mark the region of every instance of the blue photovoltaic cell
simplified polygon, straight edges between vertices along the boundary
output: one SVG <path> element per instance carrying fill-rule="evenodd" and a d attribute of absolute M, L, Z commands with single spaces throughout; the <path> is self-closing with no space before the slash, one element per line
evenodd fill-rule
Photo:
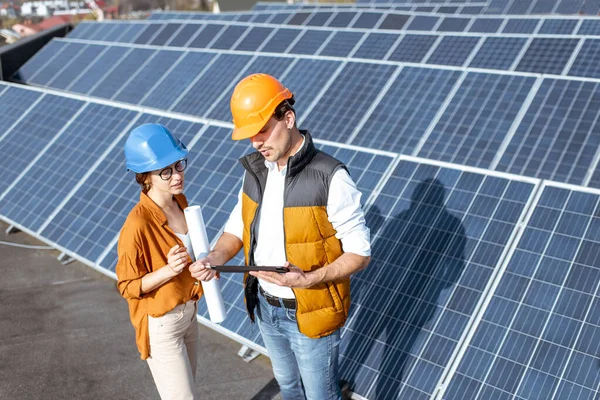
<path fill-rule="evenodd" d="M 204 24 L 185 24 L 181 30 L 171 40 L 168 44 L 168 46 L 179 47 L 184 47 L 190 40 L 193 37 L 200 31 L 204 28 Z M 203 33 L 199 33 L 200 35 Z"/>
<path fill-rule="evenodd" d="M 133 48 L 114 68 L 114 69 L 107 74 L 89 94 L 93 96 L 111 99 L 140 68 L 156 51 L 143 48 Z"/>
<path fill-rule="evenodd" d="M 482 14 L 485 8 L 486 7 L 480 6 L 463 6 L 462 9 L 461 13 L 467 15 L 477 15 Z"/>
<path fill-rule="evenodd" d="M 275 14 L 269 22 L 273 24 L 282 24 L 289 18 L 290 14 L 284 13 L 277 13 L 279 14 Z"/>
<path fill-rule="evenodd" d="M 101 36 L 102 32 L 103 24 L 101 23 L 88 23 L 88 26 L 84 31 L 79 34 L 74 36 L 68 35 L 68 38 L 76 38 L 88 40 L 94 40 L 100 36 Z"/>
<path fill-rule="evenodd" d="M 35 75 L 43 70 L 46 64 L 55 57 L 60 58 L 60 55 L 65 48 L 71 43 L 65 42 L 67 41 L 52 40 L 40 50 L 22 66 L 19 69 L 11 78 L 23 82 L 31 82 Z"/>
<path fill-rule="evenodd" d="M 359 16 L 354 22 L 352 26 L 354 28 L 358 28 L 369 29 L 375 27 L 380 19 L 381 19 L 383 14 L 379 13 L 372 13 L 363 11 Z"/>
<path fill-rule="evenodd" d="M 445 36 L 439 43 L 434 51 L 426 61 L 429 64 L 453 65 L 458 66 L 462 66 L 472 51 L 479 41 L 481 37 L 455 36 Z"/>
<path fill-rule="evenodd" d="M 314 133 L 315 138 L 344 142 L 348 134 L 348 127 L 355 127 L 364 114 L 359 111 L 368 109 L 391 76 L 397 66 L 360 63 L 351 63 L 347 64 L 329 87 L 303 122 L 304 128 Z M 342 128 L 339 123 L 342 119 L 344 123 Z M 333 114 L 337 118 L 331 118 Z M 290 90 L 294 91 L 293 85 Z"/>
<path fill-rule="evenodd" d="M 392 46 L 398 39 L 398 34 L 371 33 L 364 41 L 357 51 L 353 54 L 352 58 L 361 58 L 383 60 Z"/>
<path fill-rule="evenodd" d="M 573 76 L 600 78 L 600 39 L 585 39 L 585 40 L 573 64 L 568 71 L 568 75 Z"/>
<path fill-rule="evenodd" d="M 434 27 L 438 24 L 439 17 L 429 16 L 415 16 L 412 20 L 407 28 L 408 30 L 427 31 L 432 31 Z"/>
<path fill-rule="evenodd" d="M 541 27 L 538 32 L 538 34 L 572 34 L 579 20 L 573 19 L 548 19 L 543 22 Z"/>
<path fill-rule="evenodd" d="M 60 53 L 60 56 L 50 59 L 48 63 L 41 68 L 39 72 L 28 81 L 28 83 L 34 83 L 41 86 L 46 86 L 50 80 L 57 76 L 65 66 L 68 66 L 70 61 L 78 57 L 78 55 L 86 46 L 85 44 L 72 42 L 65 45 Z"/>
<path fill-rule="evenodd" d="M 219 35 L 222 30 L 226 28 L 224 25 L 207 24 L 203 29 L 187 46 L 193 48 L 206 48 L 213 41 L 215 37 Z"/>
<path fill-rule="evenodd" d="M 291 49 L 287 51 L 287 53 L 294 54 L 303 54 L 314 55 L 317 51 L 322 45 L 325 41 L 332 33 L 332 31 L 326 30 L 307 30 L 298 40 Z"/>
<path fill-rule="evenodd" d="M 399 30 L 403 29 L 403 28 L 406 23 L 410 18 L 410 15 L 394 14 L 388 14 L 384 19 L 377 29 Z"/>
<path fill-rule="evenodd" d="M 303 24 L 309 16 L 311 12 L 296 12 L 286 23 L 286 24 L 291 25 L 303 25 Z"/>
<path fill-rule="evenodd" d="M 247 22 L 254 16 L 250 14 L 244 14 L 246 15 L 241 15 L 236 19 L 234 20 L 241 22 Z"/>
<path fill-rule="evenodd" d="M 526 38 L 492 37 L 487 37 L 468 66 L 472 68 L 485 68 L 492 69 L 509 70 L 516 60 L 527 40 Z"/>
<path fill-rule="evenodd" d="M 480 33 L 494 33 L 498 31 L 501 25 L 504 21 L 503 19 L 483 18 L 475 19 L 473 23 L 469 29 L 469 32 Z"/>
<path fill-rule="evenodd" d="M 181 51 L 159 50 L 155 54 L 141 70 L 125 84 L 119 92 L 114 96 L 114 100 L 128 103 L 137 104 L 141 101 L 162 78 L 173 65 L 177 63 L 181 56 L 185 53 Z"/>
<path fill-rule="evenodd" d="M 405 35 L 389 57 L 388 60 L 393 61 L 399 61 L 419 63 L 428 52 L 431 47 L 439 37 L 432 35 Z"/>
<path fill-rule="evenodd" d="M 535 79 L 531 77 L 477 73 L 472 72 L 468 74 L 419 152 L 418 156 L 484 168 L 489 167 L 530 91 Z"/>
<path fill-rule="evenodd" d="M 310 26 L 325 26 L 327 21 L 330 19 L 333 14 L 333 12 L 314 12 L 311 18 L 303 25 Z"/>
<path fill-rule="evenodd" d="M 109 42 L 114 42 L 120 37 L 129 29 L 131 28 L 131 24 L 125 23 L 113 23 L 114 29 L 113 29 L 105 35 L 102 39 L 97 39 L 99 40 L 103 40 Z"/>
<path fill-rule="evenodd" d="M 533 33 L 537 27 L 537 26 L 540 21 L 539 19 L 510 19 L 506 24 L 502 32 L 505 33 L 525 33 L 523 34 Z"/>
<path fill-rule="evenodd" d="M 599 83 L 565 80 L 545 79 L 538 90 L 534 99 L 503 155 L 496 169 L 539 178 L 581 185 L 600 144 L 600 126 L 597 119 L 600 113 Z"/>
<path fill-rule="evenodd" d="M 135 181 L 134 173 L 126 171 L 123 147 L 128 135 L 124 135 L 66 204 L 61 209 L 41 233 L 46 238 L 94 263 L 102 253 L 117 236 L 130 210 L 139 200 L 140 187 Z M 135 126 L 150 122 L 163 124 L 169 128 L 184 144 L 188 144 L 203 126 L 191 122 L 144 114 L 135 122 Z M 116 250 L 114 256 L 105 258 L 101 266 L 111 271 L 115 270 Z"/>
<path fill-rule="evenodd" d="M 534 15 L 545 14 L 551 14 L 553 10 L 556 6 L 557 1 L 555 0 L 536 0 L 534 5 L 530 12 L 530 14 Z"/>
<path fill-rule="evenodd" d="M 115 39 L 116 42 L 125 43 L 133 43 L 134 41 L 140 34 L 145 28 L 145 24 L 133 24 L 133 25 L 130 29 L 123 33 L 123 35 L 116 40 Z"/>
<path fill-rule="evenodd" d="M 454 14 L 458 12 L 458 7 L 446 7 L 440 6 L 439 8 L 438 6 L 437 12 L 443 14 Z"/>
<path fill-rule="evenodd" d="M 467 26 L 470 22 L 470 18 L 465 18 L 445 17 L 442 21 L 438 26 L 436 30 L 439 32 L 463 32 Z"/>
<path fill-rule="evenodd" d="M 66 89 L 67 90 L 73 92 L 85 94 L 100 82 L 109 69 L 119 62 L 119 60 L 131 49 L 126 47 L 112 46 L 102 53 L 94 62 L 76 78 L 71 83 Z"/>
<path fill-rule="evenodd" d="M 4 171 L 3 177 L 0 181 L 0 195 L 14 182 L 17 177 L 41 151 L 61 130 L 85 103 L 81 101 L 52 95 L 45 95 L 40 102 L 29 111 L 26 117 L 17 123 L 1 142 L 0 170 Z"/>
<path fill-rule="evenodd" d="M 233 46 L 245 32 L 249 28 L 245 26 L 239 26 L 233 25 L 225 28 L 222 33 L 217 39 L 210 47 L 214 49 L 232 49 Z"/>
<path fill-rule="evenodd" d="M 597 16 L 599 14 L 600 8 L 600 1 L 598 0 L 589 0 L 584 2 L 581 6 L 580 10 L 577 11 L 580 12 L 584 14 Z"/>
<path fill-rule="evenodd" d="M 379 104 L 351 143 L 356 145 L 411 155 L 417 145 L 461 74 L 457 71 L 424 68 L 404 67 Z"/>
<path fill-rule="evenodd" d="M 562 0 L 558 5 L 555 12 L 559 14 L 575 14 L 580 12 L 584 6 L 584 1 L 580 0 Z M 585 3 L 594 3 L 594 0 L 586 0 Z M 594 15 L 598 15 L 597 11 L 592 13 Z"/>
<path fill-rule="evenodd" d="M 181 23 L 168 23 L 164 28 L 152 41 L 150 45 L 158 46 L 162 46 L 166 44 L 171 38 L 181 27 Z"/>
<path fill-rule="evenodd" d="M 470 343 L 444 396 L 447 400 L 481 399 L 586 400 L 596 400 L 600 377 L 598 370 L 600 299 L 598 295 L 600 236 L 600 220 L 598 216 L 599 194 L 579 192 L 547 185 L 544 190 L 490 301 Z"/>
<path fill-rule="evenodd" d="M 364 34 L 363 32 L 345 31 L 335 31 L 333 36 L 320 52 L 319 55 L 326 56 L 343 57 L 347 57 Z"/>
<path fill-rule="evenodd" d="M 302 33 L 302 30 L 296 29 L 279 28 L 275 33 L 269 40 L 261 49 L 262 52 L 284 53 L 289 46 L 296 38 L 296 37 Z"/>
<path fill-rule="evenodd" d="M 528 1 L 518 0 L 511 3 L 508 9 L 507 14 L 514 15 L 522 15 L 529 14 L 528 10 L 529 11 L 534 2 Z"/>
<path fill-rule="evenodd" d="M 282 76 L 286 69 L 290 66 L 291 60 L 287 58 L 263 56 L 259 56 L 252 62 L 244 72 L 244 77 L 256 73 L 265 73 L 275 77 L 281 80 Z M 230 102 L 234 87 L 230 86 L 224 95 L 208 114 L 207 117 L 212 119 L 224 121 L 231 121 Z"/>
<path fill-rule="evenodd" d="M 577 33 L 579 35 L 600 35 L 600 20 L 596 19 L 584 19 Z"/>
<path fill-rule="evenodd" d="M 48 149 L 43 156 L 17 183 L 0 202 L 0 213 L 15 222 L 35 231 L 39 229 L 47 218 L 51 215 L 102 154 L 133 119 L 136 113 L 131 111 L 103 105 L 89 104 Z"/>
<path fill-rule="evenodd" d="M 6 87 L 3 83 L 0 87 L 2 93 L 0 96 L 0 107 L 3 111 L 3 116 L 0 120 L 0 138 L 7 133 L 9 128 L 25 113 L 42 94 L 42 93 L 36 91 L 23 89 L 16 87 Z M 1 139 L 0 141 L 0 149 L 3 145 Z"/>
<path fill-rule="evenodd" d="M 200 77 L 179 101 L 171 107 L 171 110 L 191 115 L 204 116 L 212 105 L 227 88 L 230 85 L 235 82 L 242 70 L 246 68 L 252 57 L 244 55 L 221 54 L 215 60 L 204 72 Z"/>
<path fill-rule="evenodd" d="M 136 37 L 133 43 L 138 44 L 148 44 L 155 36 L 160 30 L 162 30 L 165 24 L 163 23 L 156 23 L 148 24 L 144 30 Z"/>
<path fill-rule="evenodd" d="M 99 24 L 100 28 L 96 32 L 96 36 L 88 38 L 92 40 L 103 41 L 114 41 L 114 39 L 124 33 L 123 29 L 121 24 L 105 23 L 101 22 Z"/>
<path fill-rule="evenodd" d="M 259 23 L 266 23 L 271 16 L 270 14 L 257 14 L 259 15 L 255 15 L 250 21 L 250 22 Z"/>
<path fill-rule="evenodd" d="M 309 106 L 315 99 L 318 94 L 331 78 L 339 67 L 341 63 L 337 61 L 306 59 L 299 59 L 287 73 L 282 83 L 291 90 L 294 95 L 296 102 L 294 105 L 298 121 L 302 121 L 306 116 L 306 111 Z M 303 128 L 312 132 L 312 126 L 306 124 Z M 321 132 L 314 132 L 318 135 Z"/>
<path fill-rule="evenodd" d="M 88 65 L 95 64 L 100 55 L 107 46 L 89 44 L 74 58 L 57 74 L 47 84 L 47 86 L 58 89 L 64 89 L 70 85 Z M 64 60 L 58 60 L 55 62 L 59 62 L 64 65 Z"/>
<path fill-rule="evenodd" d="M 353 305 L 342 335 L 340 350 L 342 377 L 353 385 L 353 390 L 364 398 L 422 400 L 431 398 L 482 294 L 516 228 L 519 218 L 532 191 L 534 185 L 492 176 L 401 160 L 367 214 L 367 224 L 371 227 L 372 255 L 370 265 L 352 278 L 351 296 Z"/>
<path fill-rule="evenodd" d="M 357 14 L 357 12 L 350 12 L 338 11 L 337 13 L 329 23 L 328 26 L 331 27 L 346 27 L 351 23 L 349 22 L 353 21 Z"/>
<path fill-rule="evenodd" d="M 516 70 L 536 73 L 557 74 L 561 74 L 577 45 L 579 39 L 538 38 L 534 38 L 517 66 Z"/>
<path fill-rule="evenodd" d="M 270 35 L 274 28 L 258 27 L 252 27 L 251 29 L 241 42 L 236 46 L 235 50 L 246 51 L 256 51 L 262 44 L 266 38 Z"/>
<path fill-rule="evenodd" d="M 67 34 L 67 38 L 77 39 L 81 39 L 86 38 L 86 32 L 93 29 L 97 24 L 95 23 L 84 21 L 78 24 L 77 24 L 73 30 Z"/>
<path fill-rule="evenodd" d="M 191 77 L 199 76 L 216 55 L 215 53 L 189 52 L 184 57 L 172 71 L 165 77 L 157 87 L 155 87 L 141 103 L 143 105 L 165 110 L 170 108 L 180 96 L 189 86 L 191 82 Z"/>

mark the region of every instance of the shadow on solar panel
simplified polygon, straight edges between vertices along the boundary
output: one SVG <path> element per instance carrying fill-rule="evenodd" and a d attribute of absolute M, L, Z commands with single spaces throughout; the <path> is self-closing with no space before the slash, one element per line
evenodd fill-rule
<path fill-rule="evenodd" d="M 353 386 L 353 390 L 375 399 L 393 399 L 400 392 L 422 343 L 422 331 L 432 332 L 438 301 L 443 291 L 456 284 L 464 269 L 466 234 L 461 220 L 448 211 L 445 204 L 446 187 L 436 178 L 426 178 L 415 187 L 409 208 L 386 221 L 381 220 L 379 208 L 372 208 L 367 216 L 372 234 L 381 239 L 375 242 L 373 250 L 373 264 L 368 279 L 353 280 L 353 301 L 361 305 L 352 322 L 352 333 L 343 353 L 342 369 L 344 376 Z M 367 377 L 362 366 L 367 366 L 376 372 L 373 376 Z"/>

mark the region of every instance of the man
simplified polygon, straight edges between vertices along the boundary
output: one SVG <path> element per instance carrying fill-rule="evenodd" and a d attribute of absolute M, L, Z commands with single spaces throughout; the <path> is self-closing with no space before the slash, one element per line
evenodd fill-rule
<path fill-rule="evenodd" d="M 282 265 L 290 269 L 288 273 L 254 271 L 244 276 L 246 304 L 250 318 L 255 322 L 254 311 L 256 307 L 258 324 L 284 399 L 301 399 L 320 400 L 341 398 L 338 380 L 338 351 L 341 328 L 347 319 L 350 303 L 350 275 L 366 267 L 370 259 L 370 238 L 360 203 L 361 195 L 341 162 L 315 148 L 310 134 L 297 128 L 293 94 L 273 77 L 265 74 L 254 74 L 240 81 L 234 91 L 230 102 L 235 128 L 232 135 L 233 140 L 249 139 L 256 151 L 239 160 L 246 170 L 238 203 L 234 209 L 218 242 L 199 268 L 224 264 L 234 257 L 243 246 L 247 265 Z M 195 267 L 191 275 L 199 275 L 202 271 Z"/>

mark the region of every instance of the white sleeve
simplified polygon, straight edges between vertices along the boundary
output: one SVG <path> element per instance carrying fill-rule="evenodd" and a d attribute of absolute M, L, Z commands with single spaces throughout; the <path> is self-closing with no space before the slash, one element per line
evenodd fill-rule
<path fill-rule="evenodd" d="M 237 237 L 241 240 L 243 240 L 243 231 L 242 208 L 242 202 L 243 184 L 242 180 L 242 186 L 239 191 L 238 196 L 238 200 L 227 221 L 224 228 L 224 232 L 229 233 Z"/>
<path fill-rule="evenodd" d="M 344 252 L 349 252 L 364 256 L 371 256 L 370 235 L 370 230 L 366 225 L 363 211 L 360 202 L 362 195 L 345 169 L 339 169 L 334 175 L 331 181 L 329 191 L 327 207 L 328 218 L 336 231 L 336 237 L 341 240 Z"/>

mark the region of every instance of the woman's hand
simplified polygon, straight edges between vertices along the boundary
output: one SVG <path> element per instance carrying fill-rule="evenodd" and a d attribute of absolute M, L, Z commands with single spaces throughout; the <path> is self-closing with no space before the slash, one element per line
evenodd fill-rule
<path fill-rule="evenodd" d="M 180 247 L 178 244 L 170 249 L 167 256 L 168 262 L 167 266 L 169 267 L 174 277 L 179 274 L 180 274 L 187 265 L 189 256 L 185 247 Z"/>

